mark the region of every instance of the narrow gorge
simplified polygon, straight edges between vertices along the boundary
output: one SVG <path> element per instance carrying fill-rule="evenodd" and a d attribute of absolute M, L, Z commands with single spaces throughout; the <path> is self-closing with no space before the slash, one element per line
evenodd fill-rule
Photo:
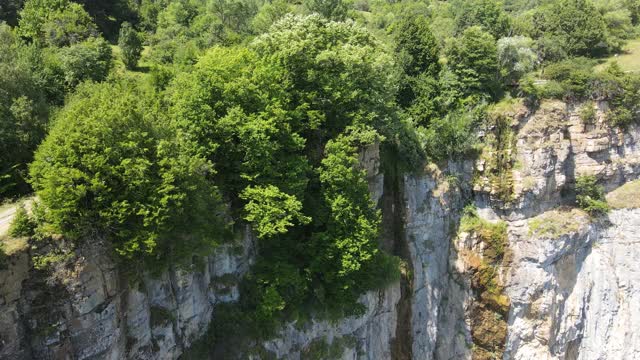
<path fill-rule="evenodd" d="M 410 174 L 385 174 L 380 162 L 380 148 L 375 144 L 360 154 L 360 165 L 367 170 L 370 192 L 383 212 L 383 247 L 403 258 L 402 279 L 386 288 L 361 295 L 364 314 L 339 320 L 312 320 L 303 324 L 285 323 L 274 337 L 237 352 L 237 358 L 260 359 L 568 359 L 640 359 L 640 335 L 634 329 L 640 318 L 640 181 L 640 128 L 632 124 L 625 132 L 608 126 L 604 120 L 608 103 L 598 101 L 595 121 L 587 123 L 579 115 L 580 104 L 546 100 L 534 108 L 515 100 L 494 115 L 500 120 L 480 131 L 487 144 L 476 160 L 453 161 L 429 165 Z M 142 274 L 135 280 L 127 279 L 97 244 L 79 248 L 54 271 L 39 270 L 32 261 L 35 249 L 12 254 L 0 274 L 0 359 L 176 359 L 187 353 L 218 319 L 217 305 L 238 301 L 240 279 L 248 272 L 255 256 L 255 239 L 248 227 L 238 231 L 235 242 L 221 246 L 205 263 L 188 270 L 172 270 L 158 275 Z M 574 206 L 576 177 L 593 174 L 605 186 L 611 213 L 596 219 Z"/>

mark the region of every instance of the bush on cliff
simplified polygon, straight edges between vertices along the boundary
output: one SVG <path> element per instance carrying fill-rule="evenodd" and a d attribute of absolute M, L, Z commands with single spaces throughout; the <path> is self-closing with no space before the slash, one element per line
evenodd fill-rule
<path fill-rule="evenodd" d="M 95 241 L 97 236 L 103 236 L 110 240 L 116 253 L 126 259 L 134 259 L 162 265 L 172 262 L 190 261 L 193 254 L 206 254 L 216 242 L 216 234 L 220 233 L 219 201 L 216 189 L 205 179 L 213 170 L 205 160 L 192 154 L 189 146 L 161 121 L 152 98 L 130 83 L 105 84 L 85 84 L 57 116 L 51 133 L 37 151 L 30 169 L 33 187 L 45 208 L 45 219 L 54 231 L 77 241 Z"/>
<path fill-rule="evenodd" d="M 596 216 L 606 214 L 610 208 L 606 201 L 604 190 L 603 186 L 597 184 L 597 179 L 593 176 L 581 176 L 576 179 L 576 199 L 577 205 L 591 215 Z"/>

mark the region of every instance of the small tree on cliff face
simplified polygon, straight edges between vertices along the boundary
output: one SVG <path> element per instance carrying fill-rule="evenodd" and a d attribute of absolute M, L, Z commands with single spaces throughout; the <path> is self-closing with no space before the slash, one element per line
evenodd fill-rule
<path fill-rule="evenodd" d="M 578 206 L 593 216 L 601 215 L 605 214 L 610 210 L 606 200 L 603 186 L 597 184 L 597 179 L 593 176 L 581 176 L 576 179 L 576 201 Z"/>
<path fill-rule="evenodd" d="M 128 22 L 124 22 L 121 27 L 118 40 L 118 44 L 121 50 L 123 62 L 124 62 L 127 69 L 134 69 L 136 66 L 140 57 L 142 49 L 142 38 Z"/>

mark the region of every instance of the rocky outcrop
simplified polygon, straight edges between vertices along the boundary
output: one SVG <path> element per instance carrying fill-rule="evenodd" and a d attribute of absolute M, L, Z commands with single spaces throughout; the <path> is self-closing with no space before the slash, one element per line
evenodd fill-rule
<path fill-rule="evenodd" d="M 479 338 L 473 333 L 492 333 L 503 338 L 506 326 L 506 340 L 500 352 L 484 355 L 506 359 L 636 359 L 640 345 L 632 326 L 638 315 L 637 274 L 632 259 L 637 257 L 640 235 L 638 210 L 621 209 L 612 211 L 608 220 L 592 222 L 588 215 L 562 206 L 573 204 L 575 178 L 584 175 L 595 175 L 608 192 L 640 176 L 640 129 L 631 125 L 625 132 L 606 125 L 606 103 L 598 103 L 595 122 L 587 124 L 577 115 L 581 104 L 568 104 L 558 101 L 545 101 L 533 110 L 519 102 L 502 113 L 502 122 L 486 129 L 483 136 L 489 146 L 471 170 L 465 167 L 445 170 L 438 176 L 438 171 L 427 171 L 424 175 L 407 177 L 404 182 L 406 238 L 411 250 L 410 260 L 413 268 L 412 329 L 414 359 L 475 359 L 484 358 L 475 350 L 487 339 Z M 482 260 L 483 250 L 474 239 L 459 233 L 460 211 L 465 202 L 475 204 L 483 221 L 494 222 L 501 220 L 507 224 L 510 259 L 496 272 L 509 304 L 501 326 L 488 317 L 478 323 L 478 304 L 482 302 L 473 285 L 474 263 Z M 452 177 L 470 179 L 473 173 L 473 194 L 452 185 Z M 500 164 L 509 172 L 504 174 L 491 167 Z M 627 187 L 624 197 L 628 197 L 634 187 Z M 620 194 L 615 200 L 619 203 L 626 203 Z M 637 204 L 637 198 L 629 198 L 628 203 Z M 500 136 L 489 133 L 502 130 Z M 507 128 L 497 129 L 507 123 Z"/>
<path fill-rule="evenodd" d="M 552 235 L 530 235 L 527 225 L 523 222 L 512 223 L 512 241 L 517 243 L 508 292 L 512 300 L 506 358 L 515 359 L 543 358 L 548 359 L 635 359 L 640 357 L 640 337 L 634 329 L 640 317 L 640 273 L 637 262 L 640 255 L 640 209 L 628 210 L 614 210 L 609 216 L 609 222 L 581 223 L 578 229 L 557 237 Z"/>
<path fill-rule="evenodd" d="M 332 351 L 332 358 L 339 359 L 365 359 L 369 360 L 382 359 L 390 359 L 392 355 L 391 343 L 395 335 L 397 319 L 397 305 L 400 298 L 400 286 L 398 282 L 386 289 L 378 291 L 371 291 L 363 295 L 360 299 L 365 308 L 365 314 L 358 316 L 353 316 L 336 322 L 311 320 L 310 324 L 299 327 L 294 323 L 289 323 L 280 330 L 275 338 L 263 343 L 262 347 L 278 359 L 311 359 L 318 358 L 314 351 L 320 346 L 331 346 L 340 342 L 339 348 Z"/>
<path fill-rule="evenodd" d="M 210 323 L 216 321 L 216 304 L 237 301 L 239 297 L 239 281 L 249 269 L 256 252 L 255 240 L 247 227 L 241 233 L 240 240 L 219 246 L 213 255 L 206 257 L 204 264 L 187 269 L 173 268 L 158 275 L 125 276 L 99 242 L 92 241 L 58 259 L 54 269 L 40 270 L 35 268 L 32 258 L 37 253 L 20 252 L 9 259 L 7 269 L 0 271 L 0 359 L 176 359 L 208 330 Z M 307 324 L 285 324 L 276 337 L 258 345 L 270 357 L 295 359 L 309 358 L 326 347 L 331 349 L 332 356 L 347 359 L 382 359 L 391 357 L 391 347 L 397 323 L 397 305 L 400 298 L 400 287 L 397 282 L 388 288 L 364 293 L 359 301 L 364 305 L 364 314 L 337 321 L 312 320 Z M 379 144 L 373 144 L 360 155 L 361 167 L 366 170 L 372 197 L 378 202 L 382 196 L 384 180 L 379 168 Z"/>
<path fill-rule="evenodd" d="M 14 257 L 9 266 L 0 276 L 4 280 L 0 287 L 2 302 L 0 317 L 0 335 L 3 341 L 0 351 L 0 358 L 13 359 L 50 359 L 65 358 L 88 359 L 92 358 L 109 359 L 133 358 L 138 359 L 177 358 L 182 351 L 205 332 L 210 321 L 215 303 L 237 300 L 238 295 L 237 282 L 248 269 L 253 248 L 251 235 L 246 231 L 241 244 L 220 246 L 207 260 L 201 271 L 189 271 L 182 269 L 171 269 L 158 277 L 144 275 L 139 279 L 124 278 L 120 270 L 99 246 L 81 246 L 65 264 L 51 273 L 34 269 L 26 252 Z"/>
<path fill-rule="evenodd" d="M 424 174 L 405 177 L 403 187 L 405 209 L 405 235 L 409 250 L 409 259 L 412 269 L 411 329 L 412 343 L 412 359 L 431 359 L 435 351 L 438 338 L 444 337 L 449 338 L 451 334 L 444 334 L 440 331 L 447 326 L 440 324 L 446 320 L 446 314 L 442 314 L 442 303 L 447 301 L 445 295 L 450 280 L 449 273 L 449 256 L 451 240 L 455 238 L 463 202 L 463 189 L 459 187 L 470 179 L 462 178 L 471 174 L 472 163 L 452 164 L 443 172 L 433 166 L 425 170 Z"/>

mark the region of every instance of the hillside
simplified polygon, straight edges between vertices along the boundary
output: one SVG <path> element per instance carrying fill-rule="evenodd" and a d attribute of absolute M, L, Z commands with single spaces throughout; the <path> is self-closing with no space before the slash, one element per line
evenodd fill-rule
<path fill-rule="evenodd" d="M 95 2 L 80 0 L 11 0 L 0 11 L 0 359 L 533 359 L 634 359 L 640 356 L 640 340 L 633 330 L 638 314 L 637 244 L 640 119 L 640 73 L 636 71 L 640 10 L 636 1 L 569 0 L 532 2 L 528 1 L 458 0 L 453 1 L 305 0 L 301 2 L 238 0 L 158 0 Z"/>

